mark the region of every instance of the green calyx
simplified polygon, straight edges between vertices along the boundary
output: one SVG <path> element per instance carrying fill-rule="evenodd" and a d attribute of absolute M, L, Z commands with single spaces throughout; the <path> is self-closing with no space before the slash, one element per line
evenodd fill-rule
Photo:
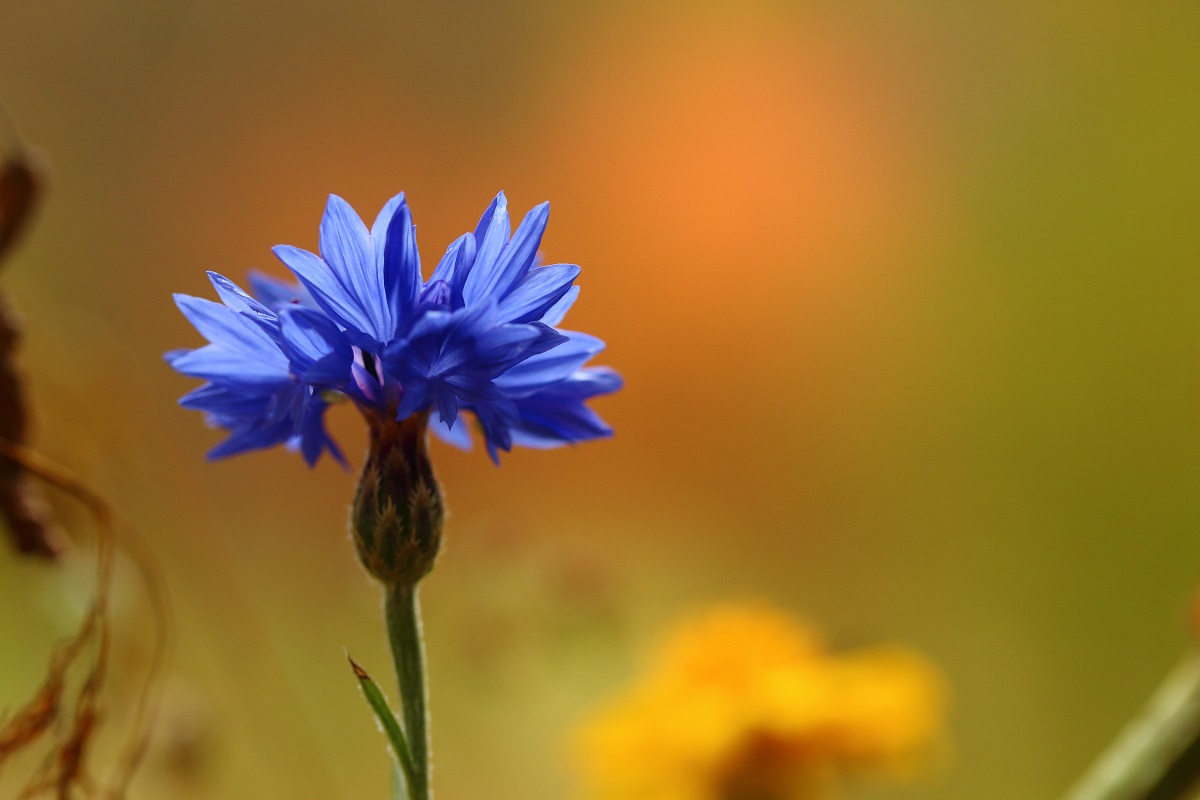
<path fill-rule="evenodd" d="M 351 519 L 352 534 L 362 563 L 370 574 L 388 586 L 413 586 L 432 569 L 441 544 L 444 516 L 444 507 L 439 486 L 434 476 L 427 448 L 427 413 L 399 421 L 371 419 L 371 440 L 367 460 L 356 491 Z"/>

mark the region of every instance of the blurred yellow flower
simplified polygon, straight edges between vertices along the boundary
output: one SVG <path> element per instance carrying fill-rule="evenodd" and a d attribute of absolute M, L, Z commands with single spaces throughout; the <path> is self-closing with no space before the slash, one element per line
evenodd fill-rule
<path fill-rule="evenodd" d="M 826 795 L 833 777 L 842 771 L 902 776 L 923 762 L 937 743 L 943 724 L 944 690 L 940 674 L 923 656 L 903 647 L 879 647 L 842 654 L 829 652 L 816 635 L 782 613 L 763 606 L 734 606 L 683 623 L 671 637 L 651 670 L 634 686 L 586 721 L 574 740 L 574 752 L 588 800 L 805 800 Z"/>

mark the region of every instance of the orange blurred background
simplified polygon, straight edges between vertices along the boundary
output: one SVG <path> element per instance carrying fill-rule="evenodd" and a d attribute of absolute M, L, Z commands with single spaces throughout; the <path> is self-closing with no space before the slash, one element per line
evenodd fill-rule
<path fill-rule="evenodd" d="M 339 193 L 369 219 L 395 191 L 408 192 L 427 269 L 503 188 L 517 214 L 547 198 L 553 207 L 544 258 L 582 264 L 582 297 L 568 324 L 602 337 L 627 389 L 595 405 L 618 432 L 613 440 L 550 453 L 515 452 L 496 470 L 482 453 L 436 452 L 452 514 L 443 558 L 424 586 L 438 798 L 566 798 L 571 792 L 562 744 L 575 719 L 634 673 L 640 655 L 673 618 L 719 600 L 761 597 L 808 618 L 844 645 L 898 639 L 922 648 L 945 669 L 953 689 L 951 763 L 913 788 L 862 787 L 857 797 L 1009 798 L 1059 794 L 1147 695 L 1184 645 L 1183 614 L 1200 558 L 1200 156 L 1200 7 L 1170 4 L 783 2 L 428 4 L 48 2 L 0 7 L 0 101 L 51 165 L 50 195 L 4 280 L 27 325 L 22 357 L 37 408 L 39 449 L 98 485 L 148 537 L 165 569 L 176 603 L 177 643 L 162 728 L 139 785 L 147 797 L 386 797 L 385 747 L 345 665 L 343 646 L 381 677 L 388 673 L 376 591 L 357 565 L 344 528 L 354 475 L 275 450 L 210 465 L 202 456 L 220 437 L 174 401 L 192 385 L 162 364 L 161 352 L 200 341 L 169 299 L 172 291 L 211 296 L 204 269 L 241 280 L 250 266 L 282 273 L 269 248 L 282 242 L 313 249 L 326 194 Z M 0 708 L 36 687 L 49 643 L 67 629 L 86 592 L 86 557 L 62 574 L 0 554 Z M 331 423 L 349 454 L 366 439 L 354 411 L 340 408 Z M 122 624 L 141 619 L 128 577 Z"/>

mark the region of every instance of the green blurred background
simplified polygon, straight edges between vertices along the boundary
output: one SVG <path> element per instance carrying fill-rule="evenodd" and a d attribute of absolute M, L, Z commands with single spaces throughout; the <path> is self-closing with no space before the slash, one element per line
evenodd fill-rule
<path fill-rule="evenodd" d="M 240 279 L 251 265 L 282 273 L 268 249 L 279 242 L 314 248 L 325 195 L 338 192 L 369 218 L 398 189 L 409 192 L 427 268 L 503 187 L 517 214 L 545 198 L 554 205 L 544 256 L 584 266 L 571 326 L 604 337 L 628 388 L 595 404 L 618 431 L 614 440 L 551 453 L 515 452 L 496 470 L 482 453 L 436 452 L 453 515 L 443 558 L 424 588 L 439 799 L 570 797 L 563 741 L 579 715 L 628 679 L 660 630 L 679 615 L 727 598 L 764 597 L 815 622 L 839 645 L 901 639 L 925 650 L 945 669 L 953 688 L 950 763 L 914 788 L 862 787 L 862 797 L 1031 798 L 1059 794 L 1136 708 L 1183 648 L 1200 547 L 1200 7 L 1193 3 L 1043 2 L 437 3 L 49 1 L 0 5 L 0 99 L 51 164 L 51 193 L 4 279 L 28 326 L 22 356 L 38 409 L 38 448 L 100 486 L 153 543 L 175 595 L 178 640 L 161 729 L 140 784 L 142 795 L 190 798 L 384 798 L 388 780 L 383 744 L 346 668 L 343 646 L 382 677 L 388 673 L 375 590 L 356 565 L 344 526 L 354 475 L 280 451 L 204 463 L 218 435 L 174 403 L 192 384 L 165 368 L 161 352 L 200 341 L 169 299 L 174 291 L 210 296 L 205 268 Z M 11 707 L 37 684 L 48 644 L 67 629 L 87 590 L 87 560 L 56 572 L 0 554 L 0 707 Z M 352 410 L 339 408 L 331 424 L 357 464 L 365 436 Z M 116 610 L 127 635 L 146 619 L 128 576 Z"/>

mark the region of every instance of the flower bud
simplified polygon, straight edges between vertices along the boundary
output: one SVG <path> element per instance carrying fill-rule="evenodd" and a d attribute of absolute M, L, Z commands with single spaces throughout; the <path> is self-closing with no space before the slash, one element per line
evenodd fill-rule
<path fill-rule="evenodd" d="M 377 579 L 389 586 L 415 585 L 433 566 L 441 541 L 444 516 L 443 502 L 427 451 L 426 434 L 428 413 L 413 415 L 401 421 L 371 418 L 371 441 L 367 459 L 355 496 L 351 520 L 352 533 L 362 564 Z"/>

